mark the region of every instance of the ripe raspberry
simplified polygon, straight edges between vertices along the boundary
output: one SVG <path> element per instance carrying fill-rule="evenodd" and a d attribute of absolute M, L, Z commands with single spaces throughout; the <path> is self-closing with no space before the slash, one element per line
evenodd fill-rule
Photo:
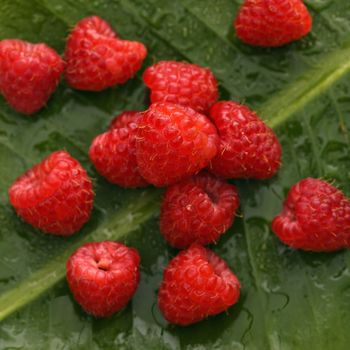
<path fill-rule="evenodd" d="M 92 187 L 92 183 L 86 172 L 82 167 L 79 162 L 72 157 L 65 151 L 56 151 L 19 177 L 15 181 L 9 189 L 9 196 L 10 202 L 15 209 L 18 215 L 25 221 L 35 227 L 47 233 L 63 236 L 68 236 L 79 230 L 88 220 L 92 211 L 94 194 Z"/>
<path fill-rule="evenodd" d="M 110 126 L 110 130 L 97 136 L 93 141 L 89 151 L 89 157 L 99 173 L 109 181 L 120 186 L 133 188 L 147 186 L 147 182 L 143 179 L 138 170 L 135 153 L 135 136 L 137 127 L 137 123 L 140 113 L 128 111 L 114 118 Z"/>
<path fill-rule="evenodd" d="M 155 103 L 145 112 L 140 116 L 136 139 L 136 157 L 141 175 L 149 182 L 159 187 L 173 184 L 198 172 L 209 164 L 210 160 L 217 154 L 218 136 L 215 127 L 204 115 L 198 113 L 191 108 L 169 103 Z"/>
<path fill-rule="evenodd" d="M 286 244 L 294 248 L 306 250 L 328 252 L 350 247 L 350 202 L 341 191 L 324 181 L 312 178 L 307 178 L 292 186 L 284 203 L 283 211 L 273 219 L 272 228 L 276 235 Z"/>
<path fill-rule="evenodd" d="M 217 241 L 222 234 L 232 225 L 235 213 L 239 205 L 239 199 L 236 187 L 227 183 L 223 180 L 219 179 L 212 175 L 206 173 L 202 173 L 180 183 L 170 186 L 165 193 L 161 207 L 160 230 L 165 239 L 173 246 L 181 249 L 187 247 L 193 243 L 197 243 L 205 245 Z"/>
<path fill-rule="evenodd" d="M 168 102 L 188 106 L 201 113 L 207 113 L 209 109 L 218 99 L 218 89 L 216 79 L 210 69 L 201 67 L 194 64 L 172 61 L 161 61 L 148 68 L 147 68 L 143 74 L 144 83 L 151 89 L 151 102 Z"/>
<path fill-rule="evenodd" d="M 310 14 L 304 4 L 301 0 L 245 0 L 239 11 L 234 23 L 237 35 L 242 41 L 250 45 L 268 47 L 278 47 L 299 39 L 307 34 L 311 31 L 312 21 Z"/>
<path fill-rule="evenodd" d="M 237 278 L 221 258 L 211 251 L 197 244 L 193 244 L 190 248 L 179 253 L 176 257 L 171 260 L 164 273 L 158 296 L 159 307 L 165 318 L 168 322 L 180 325 L 188 325 L 202 320 L 211 315 L 219 314 L 227 309 L 238 301 L 240 292 L 240 284 Z"/>
<path fill-rule="evenodd" d="M 127 247 L 120 243 L 109 241 L 84 244 L 73 253 L 68 260 L 66 266 L 66 276 L 71 291 L 75 299 L 82 307 L 86 312 L 98 317 L 105 317 L 110 316 L 123 308 L 127 304 L 134 294 L 139 283 L 140 275 L 139 271 L 140 259 L 139 255 L 136 249 Z"/>
<path fill-rule="evenodd" d="M 70 35 L 67 42 L 65 53 L 65 57 L 67 64 L 67 68 L 65 73 L 65 77 L 69 85 L 74 88 L 84 90 L 99 91 L 118 84 L 122 84 L 135 75 L 140 68 L 147 53 L 145 46 L 139 42 L 122 40 L 118 38 L 109 25 L 99 17 L 93 16 L 84 19 L 77 23 Z"/>
<path fill-rule="evenodd" d="M 217 156 L 211 161 L 210 170 L 218 176 L 229 178 L 248 178 L 265 179 L 270 178 L 276 174 L 281 162 L 281 147 L 276 136 L 270 128 L 266 126 L 262 120 L 252 111 L 247 107 L 231 101 L 222 101 L 217 103 L 211 108 L 210 115 L 216 126 L 219 132 L 220 144 L 219 150 Z"/>
<path fill-rule="evenodd" d="M 52 49 L 44 44 L 33 44 L 20 40 L 14 40 L 10 39 L 0 41 L 0 91 L 10 105 L 18 112 L 28 115 L 35 113 L 44 106 L 56 88 L 64 69 L 64 63 L 60 56 Z"/>
<path fill-rule="evenodd" d="M 84 18 L 78 22 L 73 30 L 90 31 L 88 30 L 94 31 L 98 32 L 97 33 L 109 38 L 113 38 L 117 39 L 118 37 L 117 33 L 113 30 L 109 24 L 101 18 L 97 16 L 92 16 Z"/>
<path fill-rule="evenodd" d="M 126 127 L 133 129 L 136 129 L 137 125 L 137 121 L 141 112 L 139 111 L 124 111 L 112 119 L 112 120 L 109 126 L 109 130 Z"/>

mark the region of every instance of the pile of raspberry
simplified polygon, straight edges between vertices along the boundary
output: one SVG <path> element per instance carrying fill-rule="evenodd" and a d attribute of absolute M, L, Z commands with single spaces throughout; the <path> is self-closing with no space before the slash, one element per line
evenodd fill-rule
<path fill-rule="evenodd" d="M 232 225 L 239 206 L 238 189 L 228 181 L 234 179 L 266 180 L 275 176 L 281 164 L 281 146 L 274 132 L 249 107 L 234 101 L 219 101 L 218 83 L 211 69 L 188 63 L 172 61 L 160 61 L 149 67 L 143 73 L 143 81 L 150 91 L 150 107 L 144 111 L 124 111 L 111 121 L 108 130 L 93 139 L 89 151 L 89 156 L 98 173 L 111 183 L 127 188 L 136 188 L 150 186 L 165 187 L 160 214 L 160 232 L 169 245 L 182 250 L 170 262 L 165 269 L 158 295 L 159 308 L 168 322 L 180 325 L 188 325 L 224 311 L 239 301 L 240 283 L 225 261 L 205 246 L 217 243 L 221 237 Z M 44 44 L 32 44 L 17 40 L 0 41 L 0 91 L 17 111 L 31 115 L 44 105 L 54 90 L 63 71 L 68 85 L 76 89 L 98 91 L 126 82 L 139 70 L 147 53 L 145 46 L 138 42 L 122 40 L 103 19 L 93 16 L 79 21 L 68 37 L 64 59 Z M 20 217 L 26 222 L 46 233 L 68 237 L 78 231 L 89 219 L 93 208 L 94 194 L 92 181 L 79 162 L 64 150 L 53 153 L 18 178 L 9 189 L 10 202 Z M 343 193 L 325 181 L 307 178 L 292 187 L 284 204 L 283 211 L 273 220 L 272 229 L 283 242 L 295 248 L 316 251 L 332 251 L 350 247 L 350 203 Z M 140 280 L 140 257 L 138 251 L 115 241 L 90 242 L 77 249 L 67 261 L 67 280 L 74 297 L 85 311 L 97 317 L 109 316 L 123 308 L 134 295 Z M 279 3 L 281 12 L 285 3 L 293 6 L 293 15 L 285 16 L 279 23 L 278 32 L 267 32 L 266 28 L 271 29 L 271 8 L 264 7 L 265 1 L 247 0 L 242 6 L 235 22 L 237 33 L 242 40 L 253 45 L 278 46 L 299 38 L 311 29 L 311 18 L 300 0 L 287 0 Z M 250 20 L 254 14 L 254 28 Z M 287 25 L 290 16 L 293 25 Z"/>

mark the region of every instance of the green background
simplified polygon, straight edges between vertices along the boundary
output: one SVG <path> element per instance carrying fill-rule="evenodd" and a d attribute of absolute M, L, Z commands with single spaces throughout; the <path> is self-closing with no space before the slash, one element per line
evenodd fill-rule
<path fill-rule="evenodd" d="M 350 2 L 346 0 L 305 0 L 314 18 L 313 32 L 307 37 L 283 48 L 267 49 L 247 47 L 235 38 L 231 23 L 241 1 L 224 0 L 0 0 L 0 38 L 19 38 L 35 42 L 45 42 L 62 53 L 69 29 L 80 19 L 91 14 L 99 15 L 111 23 L 121 37 L 143 41 L 150 51 L 144 67 L 162 59 L 184 60 L 211 67 L 219 81 L 221 98 L 243 101 L 256 110 L 276 130 L 283 147 L 283 165 L 278 175 L 270 181 L 237 181 L 242 204 L 239 215 L 233 226 L 212 249 L 225 259 L 241 281 L 242 291 L 240 302 L 225 313 L 186 328 L 167 325 L 156 306 L 156 295 L 163 269 L 176 252 L 165 245 L 158 228 L 159 190 L 123 190 L 109 184 L 96 174 L 87 157 L 87 151 L 93 137 L 104 130 L 113 116 L 125 109 L 144 109 L 147 105 L 148 94 L 139 75 L 124 85 L 99 93 L 75 91 L 61 84 L 45 109 L 32 118 L 24 117 L 11 110 L 1 98 L 0 103 L 0 305 L 0 349 L 215 349 L 281 350 L 323 349 L 346 350 L 350 343 L 350 253 L 346 251 L 329 254 L 315 254 L 292 250 L 281 244 L 270 230 L 271 219 L 279 212 L 283 198 L 292 184 L 307 176 L 320 177 L 331 180 L 349 196 L 350 192 L 349 116 L 350 112 Z M 94 179 L 97 196 L 92 219 L 81 232 L 68 239 L 46 236 L 26 225 L 17 218 L 8 203 L 7 189 L 17 176 L 54 150 L 63 148 L 79 159 Z M 108 319 L 95 319 L 85 314 L 73 300 L 65 282 L 65 260 L 76 247 L 86 241 L 116 239 L 139 248 L 142 258 L 142 274 L 140 286 L 132 302 L 120 313 Z"/>

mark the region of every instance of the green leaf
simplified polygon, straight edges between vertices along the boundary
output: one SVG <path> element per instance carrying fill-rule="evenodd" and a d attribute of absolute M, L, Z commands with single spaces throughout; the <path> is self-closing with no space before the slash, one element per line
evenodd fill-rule
<path fill-rule="evenodd" d="M 345 251 L 329 254 L 315 254 L 291 250 L 280 243 L 270 230 L 270 221 L 280 209 L 282 201 L 291 185 L 307 176 L 322 177 L 333 181 L 350 196 L 350 153 L 349 149 L 350 105 L 350 3 L 345 0 L 306 0 L 314 20 L 313 33 L 300 41 L 279 49 L 264 49 L 248 47 L 235 38 L 231 23 L 241 1 L 225 0 L 74 0 L 0 0 L 0 39 L 14 37 L 37 42 L 43 41 L 62 52 L 69 28 L 86 15 L 97 14 L 109 21 L 122 37 L 143 41 L 150 51 L 145 66 L 161 59 L 185 60 L 211 67 L 220 82 L 221 97 L 245 102 L 257 110 L 276 131 L 283 146 L 283 166 L 277 177 L 269 181 L 237 181 L 241 199 L 241 214 L 230 229 L 213 249 L 227 261 L 242 282 L 242 293 L 239 303 L 225 313 L 186 328 L 171 326 L 164 321 L 157 307 L 156 298 L 164 267 L 176 251 L 168 248 L 159 234 L 158 221 L 159 191 L 153 189 L 139 190 L 123 190 L 109 184 L 97 175 L 88 160 L 87 151 L 92 138 L 106 128 L 112 116 L 125 109 L 144 109 L 147 105 L 147 92 L 139 76 L 126 84 L 100 93 L 73 91 L 62 83 L 44 110 L 32 118 L 24 117 L 12 111 L 1 98 L 0 103 L 0 303 L 0 349 L 260 349 L 318 349 L 349 349 L 350 297 L 350 252 Z M 12 211 L 7 198 L 7 189 L 17 176 L 54 150 L 65 148 L 79 159 L 95 179 L 96 198 L 95 209 L 91 220 L 79 234 L 67 239 L 47 236 L 22 223 Z M 132 302 L 120 313 L 108 319 L 95 319 L 85 314 L 71 297 L 64 278 L 66 257 L 82 242 L 106 239 L 120 240 L 139 249 L 142 257 L 142 274 L 140 286 Z"/>

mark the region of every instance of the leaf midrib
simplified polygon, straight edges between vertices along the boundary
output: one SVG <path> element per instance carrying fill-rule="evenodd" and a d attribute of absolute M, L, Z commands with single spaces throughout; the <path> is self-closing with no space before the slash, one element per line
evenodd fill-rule
<path fill-rule="evenodd" d="M 318 96 L 322 95 L 325 91 L 350 72 L 350 46 L 347 42 L 343 47 L 327 55 L 324 60 L 319 63 L 316 67 L 308 71 L 262 106 L 259 111 L 262 116 L 270 127 L 275 129 L 289 120 L 295 113 L 299 111 Z"/>

